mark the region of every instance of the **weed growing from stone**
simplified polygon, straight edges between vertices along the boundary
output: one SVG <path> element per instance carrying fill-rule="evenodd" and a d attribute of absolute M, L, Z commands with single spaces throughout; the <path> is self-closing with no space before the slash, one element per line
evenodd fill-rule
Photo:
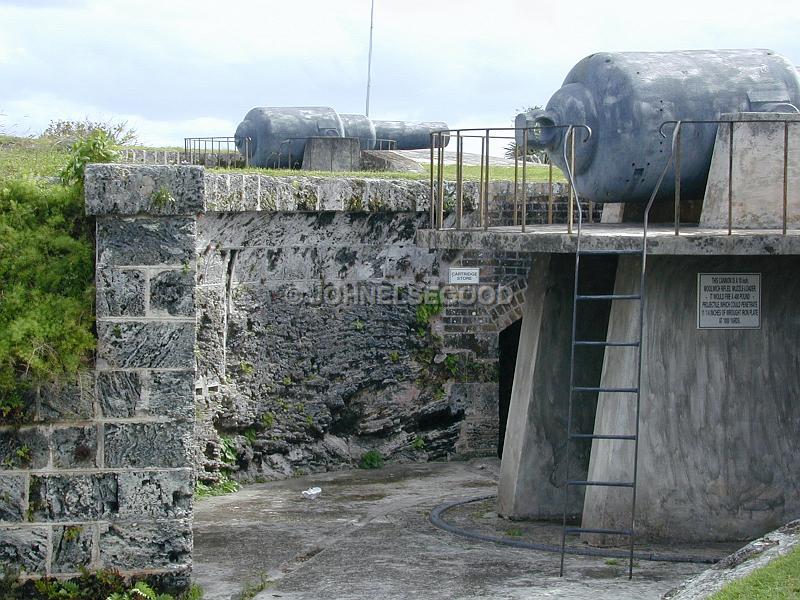
<path fill-rule="evenodd" d="M 523 533 L 521 529 L 517 528 L 510 528 L 506 530 L 505 535 L 508 537 L 513 537 L 515 538 L 522 537 Z"/>
<path fill-rule="evenodd" d="M 416 436 L 411 445 L 412 449 L 416 450 L 417 451 L 423 451 L 425 448 L 425 440 L 418 436 Z"/>
<path fill-rule="evenodd" d="M 255 583 L 247 583 L 238 599 L 240 600 L 252 600 L 258 594 L 266 589 L 272 582 L 266 575 L 266 574 L 261 573 L 259 582 Z"/>
<path fill-rule="evenodd" d="M 362 455 L 359 464 L 359 468 L 366 469 L 377 469 L 383 467 L 383 458 L 378 450 L 370 450 Z"/>

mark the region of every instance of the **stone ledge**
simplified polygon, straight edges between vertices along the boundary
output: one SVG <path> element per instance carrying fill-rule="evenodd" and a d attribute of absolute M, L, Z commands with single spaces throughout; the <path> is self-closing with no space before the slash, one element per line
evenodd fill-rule
<path fill-rule="evenodd" d="M 702 573 L 662 596 L 663 600 L 701 600 L 712 596 L 727 584 L 747 576 L 757 569 L 766 565 L 773 560 L 790 552 L 800 546 L 800 520 L 795 520 L 774 531 L 748 544 Z"/>

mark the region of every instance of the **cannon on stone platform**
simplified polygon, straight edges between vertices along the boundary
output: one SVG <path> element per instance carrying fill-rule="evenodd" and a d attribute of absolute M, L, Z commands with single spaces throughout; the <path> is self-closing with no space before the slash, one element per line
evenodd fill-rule
<path fill-rule="evenodd" d="M 358 138 L 361 150 L 386 149 L 421 149 L 430 147 L 430 132 L 449 128 L 444 122 L 378 121 L 362 115 L 337 113 L 334 109 L 327 107 L 257 107 L 250 110 L 237 128 L 235 135 L 236 145 L 240 153 L 249 153 L 250 165 L 264 167 L 291 167 L 302 164 L 307 139 L 318 137 Z M 446 146 L 449 140 L 446 136 L 442 136 L 442 143 Z"/>
<path fill-rule="evenodd" d="M 794 66 L 785 58 L 768 49 L 665 52 L 596 53 L 582 60 L 569 72 L 562 86 L 552 97 L 545 108 L 517 115 L 516 128 L 537 127 L 528 131 L 528 148 L 546 151 L 552 162 L 565 170 L 564 149 L 566 130 L 563 125 L 588 125 L 592 131 L 591 137 L 581 130 L 575 130 L 575 180 L 582 197 L 597 202 L 643 202 L 648 200 L 670 155 L 670 140 L 661 135 L 660 127 L 665 121 L 716 120 L 724 113 L 749 112 L 800 112 L 800 80 Z M 716 136 L 717 124 L 694 124 L 682 130 L 681 171 L 681 188 L 683 196 L 699 198 L 704 192 Z M 660 188 L 658 199 L 671 197 L 674 193 L 674 176 L 671 166 Z M 522 132 L 517 131 L 517 143 L 523 145 Z"/>

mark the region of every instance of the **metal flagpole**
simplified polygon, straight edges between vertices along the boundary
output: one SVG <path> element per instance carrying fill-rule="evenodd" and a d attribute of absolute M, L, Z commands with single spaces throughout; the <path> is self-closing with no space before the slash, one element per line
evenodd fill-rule
<path fill-rule="evenodd" d="M 371 77 L 371 62 L 372 58 L 373 36 L 374 5 L 374 0 L 371 0 L 370 26 L 368 60 L 368 68 L 366 92 L 366 101 L 365 114 L 368 118 L 369 114 L 370 93 Z"/>

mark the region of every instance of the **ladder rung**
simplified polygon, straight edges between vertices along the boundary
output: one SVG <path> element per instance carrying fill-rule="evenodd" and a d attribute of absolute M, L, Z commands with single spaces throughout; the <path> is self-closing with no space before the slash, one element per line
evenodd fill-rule
<path fill-rule="evenodd" d="M 574 439 L 595 439 L 618 440 L 635 440 L 637 436 L 633 435 L 600 434 L 574 433 L 569 436 Z"/>
<path fill-rule="evenodd" d="M 598 528 L 567 527 L 563 530 L 568 534 L 587 533 L 602 534 L 619 535 L 630 536 L 634 534 L 629 530 L 621 530 Z"/>
<path fill-rule="evenodd" d="M 602 294 L 600 295 L 577 295 L 576 298 L 578 300 L 641 300 L 641 294 Z"/>
<path fill-rule="evenodd" d="M 638 387 L 626 388 L 615 388 L 593 387 L 572 387 L 572 391 L 577 392 L 590 392 L 613 393 L 638 393 L 639 390 Z"/>
<path fill-rule="evenodd" d="M 585 346 L 597 346 L 620 347 L 637 347 L 641 344 L 637 341 L 633 342 L 603 341 L 585 340 L 577 340 L 573 343 L 576 345 Z"/>
<path fill-rule="evenodd" d="M 642 255 L 642 249 L 591 249 L 589 250 L 582 250 L 578 253 L 581 255 Z"/>
<path fill-rule="evenodd" d="M 612 482 L 602 481 L 580 480 L 569 480 L 566 485 L 575 486 L 596 486 L 619 487 L 624 487 L 633 488 L 635 483 L 631 482 Z"/>

